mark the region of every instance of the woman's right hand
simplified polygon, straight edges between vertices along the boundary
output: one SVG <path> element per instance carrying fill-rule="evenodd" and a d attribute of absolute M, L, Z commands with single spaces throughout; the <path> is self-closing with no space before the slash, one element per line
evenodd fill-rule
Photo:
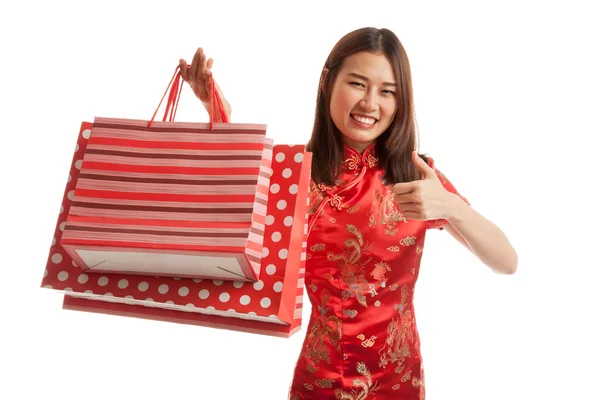
<path fill-rule="evenodd" d="M 210 84 L 212 79 L 212 74 L 211 69 L 215 60 L 211 58 L 207 59 L 203 49 L 198 47 L 190 66 L 184 59 L 180 59 L 179 64 L 182 78 L 185 82 L 189 83 L 195 95 L 203 104 L 206 109 L 210 110 Z M 225 98 L 218 84 L 215 81 L 215 88 L 218 92 L 229 120 L 231 116 L 231 107 Z M 220 115 L 216 118 L 220 123 Z"/>
<path fill-rule="evenodd" d="M 198 48 L 190 66 L 184 59 L 180 59 L 180 67 L 181 75 L 184 81 L 189 83 L 195 95 L 205 104 L 210 103 L 210 79 L 212 79 L 210 70 L 214 62 L 215 61 L 211 58 L 207 60 L 207 58 L 202 48 Z"/>

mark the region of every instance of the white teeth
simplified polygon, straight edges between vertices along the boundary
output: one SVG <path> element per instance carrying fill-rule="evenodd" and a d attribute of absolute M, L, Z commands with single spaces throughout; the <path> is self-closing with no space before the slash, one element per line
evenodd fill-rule
<path fill-rule="evenodd" d="M 372 125 L 377 121 L 373 118 L 369 118 L 360 116 L 358 116 L 351 114 L 351 117 L 356 120 L 362 123 Z"/>

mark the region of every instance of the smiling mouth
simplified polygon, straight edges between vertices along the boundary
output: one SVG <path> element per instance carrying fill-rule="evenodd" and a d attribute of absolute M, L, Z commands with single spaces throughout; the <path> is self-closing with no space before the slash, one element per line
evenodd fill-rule
<path fill-rule="evenodd" d="M 352 118 L 355 120 L 364 124 L 370 125 L 374 125 L 377 121 L 377 119 L 370 117 L 365 117 L 353 114 L 350 114 L 351 118 Z"/>

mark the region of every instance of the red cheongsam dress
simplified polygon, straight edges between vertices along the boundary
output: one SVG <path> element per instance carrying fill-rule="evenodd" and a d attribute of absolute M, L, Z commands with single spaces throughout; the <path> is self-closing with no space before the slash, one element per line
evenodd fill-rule
<path fill-rule="evenodd" d="M 289 396 L 289 400 L 330 399 L 371 400 L 421 400 L 425 398 L 425 391 L 420 344 L 413 305 L 413 296 L 427 229 L 441 228 L 446 220 L 419 221 L 405 219 L 394 200 L 392 186 L 383 182 L 384 173 L 375 155 L 373 144 L 361 154 L 345 145 L 345 162 L 339 177 L 333 187 L 311 184 L 308 248 L 305 282 L 312 309 L 303 346 L 295 369 Z M 444 176 L 436 170 L 438 177 L 446 189 L 464 199 Z M 433 168 L 433 160 L 429 159 L 429 165 Z"/>

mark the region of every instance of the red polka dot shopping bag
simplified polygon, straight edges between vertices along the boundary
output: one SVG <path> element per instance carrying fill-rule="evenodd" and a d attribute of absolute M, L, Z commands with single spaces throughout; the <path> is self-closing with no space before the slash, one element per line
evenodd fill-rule
<path fill-rule="evenodd" d="M 94 123 L 82 123 L 65 193 L 41 286 L 65 293 L 63 308 L 191 324 L 287 337 L 299 330 L 301 322 L 311 153 L 304 151 L 304 145 L 275 145 L 265 137 L 266 125 L 215 123 L 211 114 L 211 124 L 148 121 L 96 118 Z M 176 107 L 178 87 L 171 81 L 168 108 Z"/>

